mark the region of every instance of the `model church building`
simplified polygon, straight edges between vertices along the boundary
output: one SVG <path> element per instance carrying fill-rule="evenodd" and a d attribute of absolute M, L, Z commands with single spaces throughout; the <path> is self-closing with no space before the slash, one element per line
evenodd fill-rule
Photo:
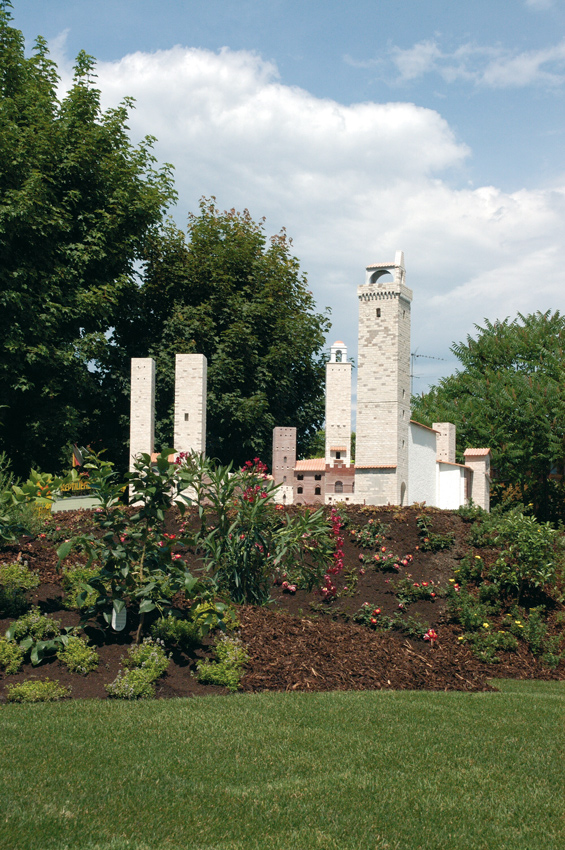
<path fill-rule="evenodd" d="M 490 452 L 488 448 L 465 449 L 465 464 L 456 463 L 456 429 L 452 423 L 434 423 L 432 429 L 410 419 L 410 311 L 413 292 L 406 286 L 403 252 L 397 251 L 394 262 L 367 266 L 364 283 L 357 288 L 359 311 L 356 445 L 355 462 L 351 457 L 351 407 L 352 366 L 348 359 L 346 345 L 340 341 L 333 343 L 326 368 L 325 457 L 305 460 L 296 460 L 296 427 L 275 427 L 273 435 L 272 475 L 277 488 L 276 501 L 285 504 L 327 504 L 404 505 L 418 503 L 454 510 L 471 500 L 488 511 L 490 486 Z M 205 452 L 206 392 L 206 359 L 201 355 L 177 355 L 175 382 L 175 450 Z M 141 451 L 153 453 L 154 365 L 150 357 L 132 360 L 132 395 L 130 453 L 132 458 Z"/>

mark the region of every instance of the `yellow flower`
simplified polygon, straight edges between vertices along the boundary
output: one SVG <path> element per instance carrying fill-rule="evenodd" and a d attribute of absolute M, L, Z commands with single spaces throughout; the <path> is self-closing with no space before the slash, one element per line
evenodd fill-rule
<path fill-rule="evenodd" d="M 490 624 L 487 622 L 485 622 L 482 624 L 484 628 L 489 628 Z"/>
<path fill-rule="evenodd" d="M 521 625 L 521 621 L 517 620 L 515 620 L 514 623 L 518 625 Z"/>
<path fill-rule="evenodd" d="M 477 556 L 479 555 L 475 556 L 475 559 L 479 559 L 480 561 L 481 557 L 482 556 Z"/>
<path fill-rule="evenodd" d="M 460 641 L 464 640 L 464 636 L 459 636 L 458 639 Z"/>
<path fill-rule="evenodd" d="M 451 578 L 450 577 L 449 582 L 453 583 L 454 581 L 455 583 L 455 579 Z"/>

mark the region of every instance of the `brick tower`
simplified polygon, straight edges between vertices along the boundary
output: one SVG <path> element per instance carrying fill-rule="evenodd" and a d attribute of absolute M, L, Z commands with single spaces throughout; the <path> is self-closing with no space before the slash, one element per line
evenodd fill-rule
<path fill-rule="evenodd" d="M 352 368 L 351 364 L 347 359 L 347 349 L 344 343 L 337 340 L 331 347 L 330 359 L 326 366 L 325 449 L 325 459 L 326 465 L 333 467 L 336 461 L 341 461 L 341 465 L 349 467 L 351 460 L 351 374 Z"/>
<path fill-rule="evenodd" d="M 368 504 L 406 504 L 408 481 L 408 458 L 410 407 L 410 307 L 413 292 L 405 286 L 404 252 L 398 250 L 394 262 L 367 266 L 365 284 L 358 287 L 359 313 L 359 331 L 355 485 L 357 499 Z M 382 276 L 392 274 L 393 280 L 381 281 Z"/>
<path fill-rule="evenodd" d="M 206 412 L 207 390 L 207 360 L 205 356 L 200 354 L 177 354 L 175 364 L 174 444 L 176 452 L 188 452 L 192 451 L 205 456 L 206 448 Z"/>

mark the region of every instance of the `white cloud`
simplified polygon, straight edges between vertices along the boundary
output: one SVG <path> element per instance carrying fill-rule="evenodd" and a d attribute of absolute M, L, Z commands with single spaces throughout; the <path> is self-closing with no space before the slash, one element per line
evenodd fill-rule
<path fill-rule="evenodd" d="M 523 87 L 530 85 L 561 86 L 565 81 L 565 40 L 554 46 L 538 50 L 515 52 L 499 46 L 495 47 L 466 44 L 451 52 L 443 52 L 436 41 L 424 40 L 405 50 L 395 46 L 390 49 L 391 59 L 398 72 L 397 82 L 404 82 L 420 78 L 429 73 L 437 73 L 447 82 L 465 80 L 476 85 L 494 88 Z"/>
<path fill-rule="evenodd" d="M 469 153 L 438 112 L 408 103 L 366 103 L 347 106 L 281 83 L 275 66 L 253 53 L 176 48 L 151 54 L 135 53 L 117 62 L 98 65 L 98 81 L 106 105 L 114 105 L 127 94 L 138 99 L 130 123 L 134 140 L 150 132 L 158 138 L 156 152 L 160 160 L 175 163 L 180 200 L 176 219 L 184 225 L 187 209 L 196 210 L 199 196 L 216 194 L 220 207 L 248 207 L 254 218 L 266 215 L 268 234 L 286 226 L 320 307 L 333 307 L 333 336 L 344 339 L 355 357 L 357 316 L 356 285 L 363 282 L 367 263 L 392 261 L 397 248 L 405 250 L 408 284 L 414 291 L 413 345 L 423 354 L 446 356 L 451 341 L 463 338 L 475 322 L 538 309 L 565 308 L 562 270 L 565 266 L 565 189 L 505 193 L 495 187 L 459 190 L 446 181 L 446 172 L 454 179 Z"/>

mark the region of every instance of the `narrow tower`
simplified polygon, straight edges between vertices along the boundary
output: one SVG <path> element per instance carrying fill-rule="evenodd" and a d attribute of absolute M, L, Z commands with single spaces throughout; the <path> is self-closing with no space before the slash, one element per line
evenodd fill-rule
<path fill-rule="evenodd" d="M 351 458 L 351 364 L 347 359 L 347 349 L 344 343 L 337 340 L 331 347 L 330 359 L 326 366 L 326 397 L 325 420 L 325 459 L 326 465 L 333 467 L 337 461 L 339 465 L 349 467 Z"/>
<path fill-rule="evenodd" d="M 152 454 L 154 450 L 154 421 L 155 399 L 155 361 L 151 358 L 132 358 L 131 363 L 130 418 L 130 471 L 132 471 L 135 458 L 141 453 Z"/>
<path fill-rule="evenodd" d="M 177 452 L 188 452 L 193 451 L 204 456 L 206 449 L 206 411 L 207 389 L 207 360 L 205 356 L 200 354 L 177 354 L 175 365 L 175 396 L 174 419 L 174 447 Z"/>
<path fill-rule="evenodd" d="M 359 336 L 355 480 L 357 499 L 368 504 L 402 504 L 406 502 L 408 479 L 408 456 L 410 409 L 410 307 L 413 292 L 405 286 L 404 252 L 398 250 L 394 262 L 367 266 L 365 284 L 358 287 L 359 313 Z M 393 280 L 381 281 L 382 276 L 392 274 Z"/>

